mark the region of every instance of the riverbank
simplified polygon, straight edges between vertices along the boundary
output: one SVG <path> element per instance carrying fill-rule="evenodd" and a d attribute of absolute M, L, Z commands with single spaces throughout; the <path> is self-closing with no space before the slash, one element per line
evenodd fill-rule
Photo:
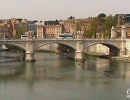
<path fill-rule="evenodd" d="M 91 53 L 87 54 L 86 52 L 85 57 L 96 57 L 101 58 L 110 59 L 112 58 L 108 55 L 101 53 Z"/>
<path fill-rule="evenodd" d="M 88 53 L 90 54 L 85 54 L 85 57 L 97 57 L 101 58 L 110 59 L 122 61 L 129 62 L 130 64 L 130 57 L 125 56 L 121 57 L 112 57 L 108 55 L 106 55 L 99 53 Z"/>
<path fill-rule="evenodd" d="M 35 52 L 42 53 L 59 53 L 55 51 L 44 50 L 38 50 Z"/>
<path fill-rule="evenodd" d="M 111 59 L 113 59 L 121 61 L 129 62 L 130 64 L 130 57 L 111 57 Z"/>

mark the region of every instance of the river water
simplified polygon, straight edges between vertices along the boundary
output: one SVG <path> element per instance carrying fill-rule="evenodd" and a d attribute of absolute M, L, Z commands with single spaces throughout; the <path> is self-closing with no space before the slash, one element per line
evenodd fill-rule
<path fill-rule="evenodd" d="M 108 59 L 94 58 L 89 58 L 84 62 L 79 62 L 67 59 L 65 56 L 57 55 L 59 54 L 47 53 L 36 53 L 36 58 L 37 62 L 33 63 L 26 62 L 22 61 L 13 60 L 9 58 L 0 57 L 0 100 L 128 100 L 130 99 L 125 96 L 127 95 L 127 91 L 130 87 L 130 63 L 125 62 L 121 61 L 113 61 Z"/>

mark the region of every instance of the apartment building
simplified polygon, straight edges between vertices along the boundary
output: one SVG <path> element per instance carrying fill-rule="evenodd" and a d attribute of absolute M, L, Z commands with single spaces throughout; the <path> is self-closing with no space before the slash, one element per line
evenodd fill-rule
<path fill-rule="evenodd" d="M 10 26 L 9 30 L 11 31 L 13 37 L 15 38 L 19 38 L 18 35 L 21 36 L 21 34 L 27 31 L 28 30 L 27 19 L 22 19 L 18 18 L 20 19 L 13 18 L 11 19 L 10 19 L 9 23 L 10 21 Z"/>
<path fill-rule="evenodd" d="M 60 24 L 58 20 L 54 21 L 45 21 L 43 26 L 43 24 L 38 24 L 37 27 L 37 38 L 58 38 L 59 35 L 63 33 L 63 25 Z"/>
<path fill-rule="evenodd" d="M 57 37 L 64 32 L 62 31 L 63 29 L 62 25 L 46 25 L 45 27 L 44 25 L 45 35 L 46 33 L 46 38 L 59 38 Z"/>
<path fill-rule="evenodd" d="M 46 38 L 46 36 L 43 25 L 39 24 L 37 24 L 37 38 L 41 39 L 42 38 Z"/>
<path fill-rule="evenodd" d="M 63 21 L 64 28 L 64 32 L 71 33 L 77 33 L 77 31 L 82 31 L 82 33 L 86 30 L 88 30 L 90 26 L 91 18 L 86 18 L 88 19 L 68 19 Z"/>
<path fill-rule="evenodd" d="M 36 36 L 37 30 L 37 21 L 35 20 L 33 21 L 28 21 L 28 31 L 33 31 Z"/>
<path fill-rule="evenodd" d="M 125 26 L 127 34 L 127 38 L 130 38 L 130 14 L 118 14 L 117 25 L 116 27 L 115 25 L 116 36 L 117 38 L 121 37 L 121 29 L 123 25 Z"/>
<path fill-rule="evenodd" d="M 0 39 L 2 39 L 11 38 L 12 36 L 8 28 L 0 27 Z"/>
<path fill-rule="evenodd" d="M 37 38 L 58 38 L 59 35 L 63 33 L 63 26 L 61 25 L 38 25 L 37 28 Z"/>
<path fill-rule="evenodd" d="M 66 20 L 63 20 L 64 30 L 65 33 L 76 33 L 76 22 L 78 22 L 74 19 L 70 19 Z"/>
<path fill-rule="evenodd" d="M 68 20 L 64 20 L 58 21 L 59 20 L 53 21 L 46 21 L 45 20 L 44 25 L 38 25 L 37 28 L 37 38 L 58 38 L 59 35 L 63 33 L 70 33 L 75 36 L 76 36 L 76 33 L 77 35 L 80 30 L 82 33 L 86 30 L 89 29 L 90 25 L 90 23 L 91 19 L 66 19 Z"/>

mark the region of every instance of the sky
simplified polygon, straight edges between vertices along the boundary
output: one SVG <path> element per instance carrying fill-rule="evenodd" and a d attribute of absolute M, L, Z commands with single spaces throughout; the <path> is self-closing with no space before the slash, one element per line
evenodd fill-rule
<path fill-rule="evenodd" d="M 118 14 L 126 14 L 130 13 L 130 0 L 0 0 L 0 19 L 19 18 L 23 18 L 33 20 L 43 20 L 41 21 L 49 20 L 62 19 L 66 19 L 70 16 L 74 16 L 76 18 L 83 18 L 92 17 L 96 16 L 101 13 L 105 13 L 106 15 L 113 14 L 111 15 Z"/>

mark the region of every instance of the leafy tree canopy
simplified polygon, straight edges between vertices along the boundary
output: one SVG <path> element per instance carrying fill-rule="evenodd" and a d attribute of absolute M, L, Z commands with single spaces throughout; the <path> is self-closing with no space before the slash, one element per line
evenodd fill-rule
<path fill-rule="evenodd" d="M 98 19 L 106 17 L 106 14 L 102 13 L 98 15 Z"/>

